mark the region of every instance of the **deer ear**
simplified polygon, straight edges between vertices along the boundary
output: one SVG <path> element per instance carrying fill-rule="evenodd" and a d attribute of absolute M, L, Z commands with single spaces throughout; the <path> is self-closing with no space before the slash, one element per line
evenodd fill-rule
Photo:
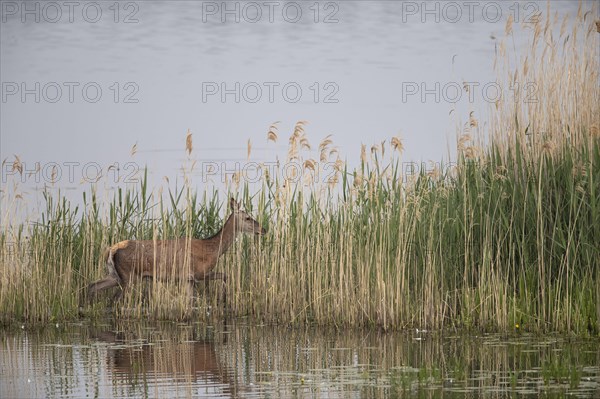
<path fill-rule="evenodd" d="M 239 210 L 239 205 L 233 197 L 231 198 L 230 199 L 230 210 L 234 212 Z"/>

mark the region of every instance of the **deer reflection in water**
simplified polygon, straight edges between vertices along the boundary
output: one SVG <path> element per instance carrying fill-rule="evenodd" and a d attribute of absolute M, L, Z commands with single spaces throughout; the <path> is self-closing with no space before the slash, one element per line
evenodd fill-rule
<path fill-rule="evenodd" d="M 112 375 L 113 380 L 143 381 L 148 384 L 156 383 L 156 385 L 181 387 L 182 383 L 187 384 L 190 389 L 205 388 L 228 397 L 237 397 L 237 387 L 232 377 L 231 370 L 224 366 L 218 356 L 214 343 L 208 340 L 158 340 L 152 343 L 128 336 L 126 340 L 124 334 L 111 331 L 92 332 L 95 339 L 116 345 L 108 347 L 107 368 Z"/>

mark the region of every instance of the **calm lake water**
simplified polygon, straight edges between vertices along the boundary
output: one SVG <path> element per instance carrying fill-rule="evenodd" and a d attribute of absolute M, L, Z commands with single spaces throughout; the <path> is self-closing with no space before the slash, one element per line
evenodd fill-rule
<path fill-rule="evenodd" d="M 598 340 L 519 334 L 509 336 L 465 333 L 408 331 L 401 333 L 381 333 L 373 331 L 325 331 L 317 329 L 290 329 L 283 326 L 180 324 L 146 324 L 106 322 L 92 326 L 86 323 L 61 324 L 34 331 L 18 330 L 3 333 L 0 346 L 0 398 L 96 397 L 134 398 L 217 397 L 306 398 L 451 397 L 562 397 L 566 395 L 591 398 L 600 396 L 600 346 Z"/>
<path fill-rule="evenodd" d="M 243 169 L 250 162 L 285 161 L 287 141 L 297 121 L 308 120 L 306 131 L 312 147 L 309 156 L 319 160 L 318 143 L 330 133 L 343 158 L 351 165 L 358 162 L 361 143 L 370 146 L 399 135 L 404 143 L 404 162 L 438 162 L 454 158 L 456 147 L 455 138 L 472 111 L 484 130 L 488 109 L 502 92 L 496 94 L 494 60 L 509 17 L 513 19 L 513 37 L 509 39 L 511 61 L 519 65 L 527 54 L 534 16 L 553 16 L 558 30 L 564 15 L 573 21 L 578 11 L 579 1 L 541 1 L 490 1 L 472 2 L 364 1 L 205 2 L 201 1 L 61 2 L 2 2 L 0 30 L 0 66 L 2 85 L 0 129 L 0 161 L 8 161 L 2 167 L 2 183 L 18 180 L 23 199 L 35 207 L 40 189 L 59 190 L 74 200 L 81 200 L 81 191 L 102 176 L 101 185 L 112 191 L 129 183 L 136 186 L 141 171 L 147 166 L 151 188 L 164 182 L 163 177 L 181 181 L 181 168 L 188 157 L 184 150 L 187 129 L 193 133 L 194 147 L 190 162 L 197 161 L 191 184 L 200 191 L 222 185 L 227 175 Z M 279 120 L 279 143 L 266 143 L 269 124 Z M 25 171 L 21 177 L 11 167 L 17 155 Z M 583 1 L 583 11 L 591 9 L 594 1 Z M 247 157 L 247 140 L 252 143 L 252 155 Z M 465 82 L 472 88 L 469 96 L 463 89 Z"/>

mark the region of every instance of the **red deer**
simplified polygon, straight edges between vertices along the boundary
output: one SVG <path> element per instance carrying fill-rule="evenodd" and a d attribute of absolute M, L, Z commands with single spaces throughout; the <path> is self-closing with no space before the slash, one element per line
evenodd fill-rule
<path fill-rule="evenodd" d="M 219 257 L 229 248 L 239 234 L 244 233 L 252 233 L 258 235 L 266 234 L 266 230 L 255 220 L 239 208 L 239 204 L 231 197 L 230 202 L 231 213 L 219 232 L 211 238 L 203 239 L 151 240 L 127 240 L 119 242 L 107 249 L 104 256 L 109 273 L 107 277 L 91 284 L 88 288 L 88 300 L 100 291 L 118 286 L 121 288 L 118 297 L 122 296 L 134 277 L 141 278 L 151 277 L 163 281 L 167 280 L 188 281 L 192 289 L 195 282 L 219 279 L 225 280 L 225 274 L 213 272 Z"/>

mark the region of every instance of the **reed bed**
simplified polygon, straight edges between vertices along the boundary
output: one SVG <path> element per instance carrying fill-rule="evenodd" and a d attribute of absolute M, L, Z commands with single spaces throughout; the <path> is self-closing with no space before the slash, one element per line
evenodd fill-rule
<path fill-rule="evenodd" d="M 47 194 L 42 219 L 31 225 L 5 223 L 0 239 L 0 322 L 11 323 L 17 321 L 43 322 L 78 316 L 81 296 L 87 284 L 105 274 L 101 253 L 109 244 L 128 239 L 207 237 L 219 230 L 228 196 L 235 196 L 270 233 L 259 239 L 244 237 L 220 260 L 218 268 L 229 276 L 226 284 L 213 283 L 190 304 L 183 288 L 176 282 L 137 284 L 115 311 L 125 317 L 181 319 L 217 315 L 248 316 L 264 322 L 379 327 L 384 329 L 421 328 L 475 328 L 483 330 L 558 331 L 598 335 L 600 323 L 600 117 L 598 10 L 580 11 L 573 20 L 561 20 L 549 10 L 524 28 L 531 31 L 531 46 L 523 56 L 510 49 L 514 26 L 509 18 L 504 41 L 499 43 L 496 64 L 499 85 L 504 88 L 530 81 L 529 91 L 509 90 L 491 108 L 489 122 L 484 130 L 472 112 L 457 136 L 457 161 L 409 176 L 402 167 L 402 143 L 400 138 L 361 149 L 360 164 L 353 169 L 342 160 L 329 136 L 313 149 L 308 141 L 306 122 L 298 122 L 290 137 L 287 158 L 275 173 L 264 171 L 258 186 L 248 184 L 243 172 L 232 175 L 226 192 L 197 193 L 187 176 L 183 188 L 164 191 L 148 189 L 146 177 L 136 189 L 118 190 L 111 199 L 99 201 L 93 187 L 84 194 L 82 207 L 74 208 L 63 196 Z M 3 216 L 18 213 L 21 201 L 9 199 L 5 191 Z M 108 302 L 100 301 L 82 312 L 93 315 L 101 313 Z M 267 133 L 268 141 L 280 141 L 277 123 Z M 295 175 L 281 169 L 292 163 L 299 165 Z M 188 134 L 185 150 L 192 154 L 192 139 Z M 227 303 L 218 302 L 222 289 L 227 291 Z"/>

